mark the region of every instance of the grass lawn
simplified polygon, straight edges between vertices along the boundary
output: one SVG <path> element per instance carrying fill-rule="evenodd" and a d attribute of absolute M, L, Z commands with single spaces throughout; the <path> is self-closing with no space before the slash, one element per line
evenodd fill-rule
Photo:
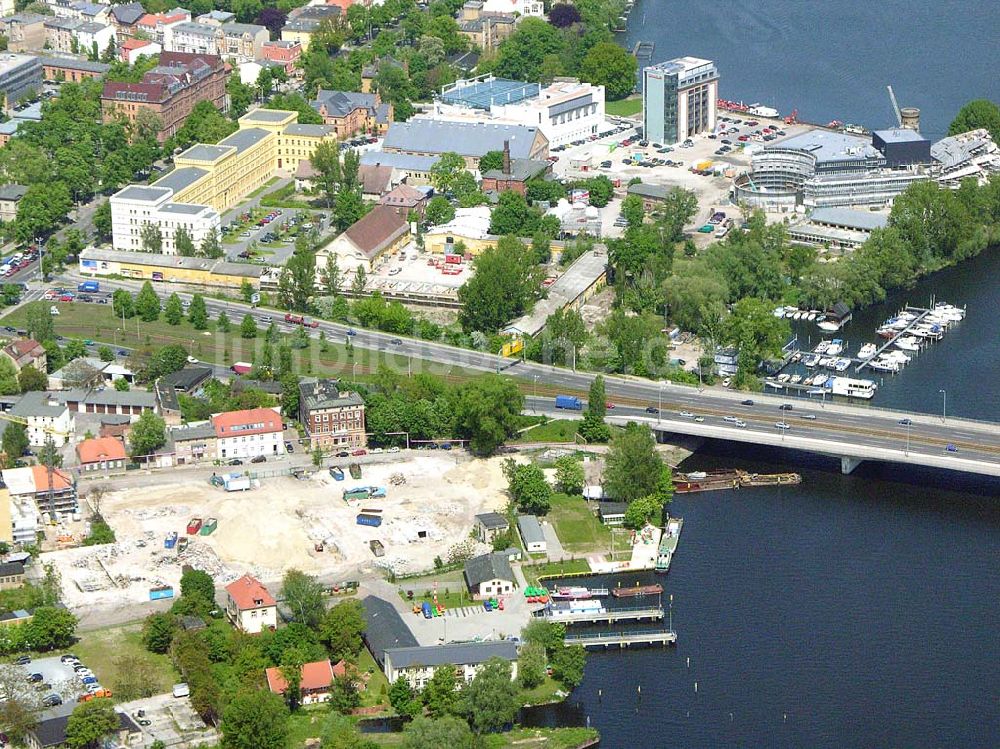
<path fill-rule="evenodd" d="M 551 508 L 547 518 L 551 522 L 562 545 L 566 550 L 574 552 L 587 552 L 608 550 L 611 542 L 611 534 L 609 528 L 600 523 L 599 519 L 591 512 L 586 503 L 581 497 L 556 493 L 551 496 Z"/>
<path fill-rule="evenodd" d="M 575 420 L 561 419 L 555 419 L 539 425 L 520 433 L 515 441 L 521 443 L 544 442 L 558 442 L 573 443 L 580 422 Z"/>
<path fill-rule="evenodd" d="M 624 117 L 635 115 L 642 111 L 642 100 L 640 96 L 635 98 L 630 98 L 617 101 L 609 101 L 605 103 L 605 107 L 607 114 Z"/>
<path fill-rule="evenodd" d="M 358 661 L 358 667 L 360 674 L 369 673 L 366 689 L 362 693 L 362 706 L 366 707 L 384 704 L 388 707 L 388 698 L 383 693 L 383 689 L 388 690 L 388 681 L 382 670 L 376 664 L 373 657 L 367 648 L 363 646 Z"/>
<path fill-rule="evenodd" d="M 535 565 L 526 565 L 521 568 L 529 585 L 539 586 L 539 578 L 549 576 L 565 576 L 582 573 L 590 573 L 590 566 L 586 559 L 572 559 L 559 562 L 551 562 Z"/>
<path fill-rule="evenodd" d="M 506 733 L 484 736 L 480 745 L 485 749 L 506 749 L 510 748 L 525 749 L 574 749 L 598 737 L 598 732 L 594 729 L 580 728 L 518 728 Z M 365 734 L 365 738 L 374 742 L 379 746 L 401 746 L 403 742 L 403 733 L 383 733 L 379 734 Z"/>
<path fill-rule="evenodd" d="M 155 692 L 160 693 L 169 691 L 173 685 L 181 680 L 171 663 L 169 656 L 150 653 L 146 651 L 141 642 L 141 624 L 130 624 L 125 626 L 90 631 L 82 633 L 79 641 L 71 649 L 95 674 L 102 685 L 109 687 L 115 692 L 120 673 L 118 662 L 123 656 L 139 657 L 148 662 L 152 667 L 150 671 L 153 677 Z M 118 699 L 117 693 L 113 699 Z"/>
<path fill-rule="evenodd" d="M 526 705 L 532 705 L 543 704 L 559 700 L 561 698 L 556 694 L 563 691 L 563 686 L 550 676 L 546 675 L 542 684 L 532 690 L 520 689 L 519 700 Z"/>
<path fill-rule="evenodd" d="M 302 707 L 290 716 L 288 739 L 285 746 L 289 749 L 300 749 L 304 746 L 307 739 L 320 737 L 323 720 L 329 713 L 329 708 L 325 705 L 320 705 L 316 707 Z"/>
<path fill-rule="evenodd" d="M 458 608 L 477 604 L 467 592 L 463 581 L 439 583 L 437 591 L 437 600 L 439 604 L 449 608 Z M 420 606 L 423 602 L 434 603 L 433 588 L 427 588 L 424 584 L 417 588 L 406 588 L 405 590 L 413 589 L 414 595 L 412 602 L 407 599 L 404 590 L 399 591 L 401 596 L 407 605 Z"/>

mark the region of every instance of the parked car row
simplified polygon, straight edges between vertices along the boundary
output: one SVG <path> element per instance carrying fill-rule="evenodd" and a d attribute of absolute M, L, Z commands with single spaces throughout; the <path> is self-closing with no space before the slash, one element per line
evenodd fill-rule
<path fill-rule="evenodd" d="M 18 252 L 3 262 L 0 266 L 0 276 L 5 277 L 10 277 L 28 267 L 30 263 L 37 259 L 39 255 L 38 250 L 34 246 L 23 252 Z"/>

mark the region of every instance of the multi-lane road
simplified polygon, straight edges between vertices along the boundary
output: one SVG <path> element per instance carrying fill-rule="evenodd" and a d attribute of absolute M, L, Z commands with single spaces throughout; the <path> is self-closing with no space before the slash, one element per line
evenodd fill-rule
<path fill-rule="evenodd" d="M 958 419 L 843 404 L 761 394 L 748 395 L 719 388 L 697 388 L 625 376 L 607 376 L 606 385 L 607 399 L 617 406 L 608 413 L 613 418 L 639 417 L 661 430 L 759 444 L 774 444 L 849 458 L 897 461 L 1000 476 L 1000 423 Z M 313 335 L 322 330 L 331 341 L 351 340 L 353 346 L 377 352 L 381 361 L 405 369 L 408 361 L 420 361 L 420 370 L 447 370 L 454 366 L 481 371 L 498 371 L 523 380 L 528 395 L 562 392 L 585 397 L 594 375 L 565 368 L 505 358 L 492 354 L 360 328 L 321 320 Z M 236 325 L 244 314 L 251 314 L 262 327 L 274 322 L 287 333 L 297 326 L 284 323 L 282 313 L 240 303 L 205 298 L 212 317 L 224 310 Z M 102 287 L 138 290 L 139 282 L 101 280 Z M 748 424 L 744 428 L 722 420 L 726 416 L 735 416 Z M 788 430 L 776 427 L 779 420 L 789 424 Z M 779 410 L 785 402 L 794 405 L 792 410 Z M 692 413 L 694 417 L 680 417 L 681 410 Z M 545 407 L 544 402 L 532 400 L 534 407 Z M 178 292 L 182 299 L 190 299 L 190 294 Z M 646 408 L 656 408 L 660 413 L 647 413 Z M 753 406 L 741 403 L 749 398 L 754 401 Z"/>

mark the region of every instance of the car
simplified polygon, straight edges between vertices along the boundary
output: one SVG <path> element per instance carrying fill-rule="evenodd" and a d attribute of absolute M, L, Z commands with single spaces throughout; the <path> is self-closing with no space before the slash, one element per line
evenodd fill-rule
<path fill-rule="evenodd" d="M 270 315 L 265 315 L 261 317 L 261 321 L 264 323 L 270 323 L 274 320 L 273 319 Z"/>
<path fill-rule="evenodd" d="M 74 654 L 69 653 L 67 654 L 63 654 L 60 658 L 61 663 L 79 663 L 79 659 Z"/>
<path fill-rule="evenodd" d="M 190 690 L 188 684 L 185 683 L 175 684 L 172 690 L 173 697 L 178 698 L 188 697 L 190 694 Z"/>
<path fill-rule="evenodd" d="M 15 665 L 23 666 L 31 663 L 31 657 L 24 655 L 20 656 L 14 661 Z"/>
<path fill-rule="evenodd" d="M 394 338 L 392 339 L 391 339 L 390 343 L 394 345 L 402 345 L 402 340 L 398 338 Z"/>
<path fill-rule="evenodd" d="M 347 330 L 346 335 L 349 336 L 353 336 L 357 335 L 357 331 L 352 328 Z"/>
<path fill-rule="evenodd" d="M 262 463 L 266 462 L 267 459 L 265 455 L 258 455 L 251 459 L 251 463 L 255 464 Z"/>
<path fill-rule="evenodd" d="M 800 414 L 800 418 L 808 420 L 816 420 L 816 417 L 817 418 L 815 414 Z"/>
<path fill-rule="evenodd" d="M 755 402 L 751 399 L 746 399 L 741 401 L 741 405 L 748 406 L 753 406 Z"/>
<path fill-rule="evenodd" d="M 78 662 L 73 666 L 73 670 L 76 672 L 86 671 L 90 670 L 86 666 Z"/>
<path fill-rule="evenodd" d="M 44 678 L 42 674 L 37 672 L 30 674 L 27 678 L 27 682 L 31 683 L 43 682 Z"/>
<path fill-rule="evenodd" d="M 444 450 L 449 451 L 453 448 L 450 442 L 445 442 L 440 444 L 440 449 Z"/>
<path fill-rule="evenodd" d="M 778 429 L 786 430 L 790 429 L 790 425 L 783 421 L 779 421 L 775 423 L 775 425 Z"/>
<path fill-rule="evenodd" d="M 74 296 L 70 294 L 64 294 L 59 297 L 59 301 L 64 302 L 74 302 Z"/>
<path fill-rule="evenodd" d="M 956 445 L 949 443 L 946 447 L 946 452 L 956 453 L 959 451 Z"/>
<path fill-rule="evenodd" d="M 609 401 L 605 403 L 605 408 L 610 410 L 615 408 L 615 404 Z"/>
<path fill-rule="evenodd" d="M 377 447 L 371 450 L 372 455 L 373 454 L 381 454 L 384 452 L 383 448 L 379 447 Z"/>
<path fill-rule="evenodd" d="M 912 425 L 912 419 L 908 418 L 904 418 L 904 419 L 899 420 L 898 425 L 908 426 Z"/>
<path fill-rule="evenodd" d="M 747 427 L 747 423 L 743 420 L 737 419 L 734 423 L 735 426 L 739 428 L 745 428 Z"/>
<path fill-rule="evenodd" d="M 58 694 L 52 693 L 45 697 L 42 701 L 43 706 L 49 707 L 53 707 L 58 706 L 63 704 L 62 697 Z"/>
<path fill-rule="evenodd" d="M 656 407 L 650 406 L 645 409 L 646 414 L 647 413 L 652 414 L 659 414 L 659 409 Z"/>
<path fill-rule="evenodd" d="M 779 406 L 779 410 L 783 410 L 788 411 L 795 409 L 793 405 L 788 403 L 784 403 Z"/>
<path fill-rule="evenodd" d="M 682 411 L 678 414 L 682 417 L 687 418 L 694 418 L 695 414 L 689 411 L 684 410 L 686 411 Z"/>
<path fill-rule="evenodd" d="M 390 453 L 396 453 L 400 452 L 400 448 L 397 446 L 393 446 L 388 449 L 389 454 Z"/>
<path fill-rule="evenodd" d="M 734 424 L 740 421 L 738 417 L 732 416 L 725 416 L 724 418 L 723 416 L 723 421 L 729 423 L 734 423 Z"/>
<path fill-rule="evenodd" d="M 367 454 L 367 450 L 363 448 L 359 448 L 351 452 L 352 457 L 353 456 L 363 456 Z"/>
<path fill-rule="evenodd" d="M 239 458 L 235 458 L 229 461 L 228 461 L 227 465 L 234 466 L 243 465 L 243 461 Z"/>
<path fill-rule="evenodd" d="M 198 363 L 198 359 L 192 356 L 188 355 L 185 360 L 190 364 Z"/>
<path fill-rule="evenodd" d="M 124 349 L 118 349 L 116 352 L 117 356 L 121 357 L 125 357 L 129 356 L 129 351 L 128 351 Z"/>
<path fill-rule="evenodd" d="M 294 443 L 290 441 L 285 441 L 284 445 L 285 445 L 286 452 L 293 453 L 294 451 Z"/>
<path fill-rule="evenodd" d="M 696 416 L 694 419 L 695 422 L 701 423 L 705 421 L 704 417 L 702 416 Z"/>
<path fill-rule="evenodd" d="M 139 725 L 143 727 L 147 727 L 151 725 L 151 721 L 150 720 L 145 718 L 141 718 L 136 721 Z"/>

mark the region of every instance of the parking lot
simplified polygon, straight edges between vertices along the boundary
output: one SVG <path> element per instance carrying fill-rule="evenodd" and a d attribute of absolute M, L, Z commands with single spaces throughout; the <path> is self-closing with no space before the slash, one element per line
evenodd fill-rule
<path fill-rule="evenodd" d="M 386 292 L 418 294 L 457 299 L 457 289 L 468 280 L 472 272 L 471 264 L 464 262 L 457 264 L 445 263 L 442 255 L 437 253 L 418 252 L 415 244 L 411 242 L 403 250 L 382 262 L 369 276 L 369 288 Z"/>
<path fill-rule="evenodd" d="M 62 704 L 74 704 L 80 695 L 86 691 L 83 683 L 74 670 L 75 663 L 63 663 L 58 655 L 53 657 L 35 658 L 28 663 L 18 666 L 22 669 L 26 682 L 34 677 L 31 686 L 46 701 L 46 707 L 53 709 Z M 58 695 L 58 702 L 53 696 Z"/>
<path fill-rule="evenodd" d="M 326 214 L 303 209 L 275 208 L 264 208 L 253 211 L 248 209 L 229 222 L 224 232 L 225 240 L 222 245 L 229 259 L 238 261 L 252 259 L 252 244 L 257 242 L 256 251 L 253 255 L 257 260 L 272 265 L 284 265 L 294 252 L 295 231 L 316 231 L 321 234 L 329 228 L 329 219 Z"/>
<path fill-rule="evenodd" d="M 140 727 L 144 735 L 144 745 L 148 746 L 158 739 L 168 747 L 214 746 L 218 739 L 218 732 L 205 724 L 193 709 L 189 698 L 174 698 L 171 693 L 166 693 L 148 698 L 120 704 L 119 709 L 129 715 Z"/>

